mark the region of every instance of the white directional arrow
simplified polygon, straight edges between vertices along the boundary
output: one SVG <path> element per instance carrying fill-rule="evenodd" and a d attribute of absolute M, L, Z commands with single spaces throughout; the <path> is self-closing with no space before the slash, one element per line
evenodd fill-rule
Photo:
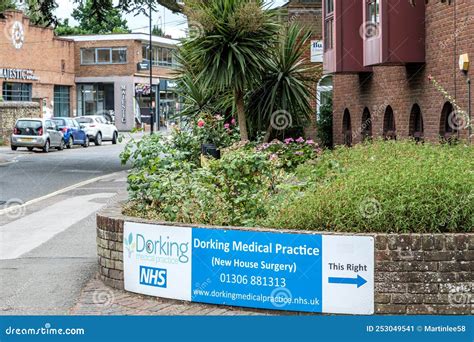
<path fill-rule="evenodd" d="M 0 260 L 15 259 L 41 245 L 68 228 L 104 207 L 104 203 L 95 203 L 90 201 L 97 199 L 105 199 L 113 197 L 115 193 L 99 193 L 95 194 L 69 198 L 54 204 L 42 210 L 26 216 L 0 227 Z"/>

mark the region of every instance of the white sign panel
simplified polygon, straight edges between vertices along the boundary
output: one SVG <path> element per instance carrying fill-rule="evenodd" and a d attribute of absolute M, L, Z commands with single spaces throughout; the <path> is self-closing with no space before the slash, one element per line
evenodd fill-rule
<path fill-rule="evenodd" d="M 343 236 L 333 235 L 329 236 L 325 235 L 323 238 L 323 266 L 322 270 L 323 288 L 323 312 L 357 314 L 374 314 L 374 239 L 371 237 L 365 237 Z"/>
<path fill-rule="evenodd" d="M 321 40 L 312 40 L 311 43 L 311 62 L 319 63 L 323 63 L 323 41 Z"/>
<path fill-rule="evenodd" d="M 191 249 L 192 229 L 166 226 L 133 223 L 125 222 L 124 229 L 124 271 L 125 290 L 137 293 L 174 299 L 191 301 Z"/>

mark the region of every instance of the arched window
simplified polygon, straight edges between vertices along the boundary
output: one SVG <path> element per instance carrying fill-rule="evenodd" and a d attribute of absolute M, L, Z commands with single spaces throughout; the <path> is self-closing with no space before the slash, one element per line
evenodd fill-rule
<path fill-rule="evenodd" d="M 321 106 L 331 103 L 333 90 L 332 76 L 328 75 L 321 78 L 318 83 L 317 88 L 317 98 L 316 96 L 317 104 L 317 113 L 319 119 L 320 110 Z"/>
<path fill-rule="evenodd" d="M 458 129 L 457 124 L 456 113 L 453 106 L 450 102 L 446 102 L 443 107 L 441 115 L 440 126 L 440 135 L 442 139 L 449 140 L 453 139 L 457 137 Z"/>
<path fill-rule="evenodd" d="M 343 119 L 343 130 L 344 144 L 348 146 L 352 146 L 352 130 L 350 113 L 348 109 L 345 109 Z"/>
<path fill-rule="evenodd" d="M 384 124 L 383 129 L 384 137 L 385 139 L 389 139 L 396 140 L 396 131 L 395 120 L 393 110 L 391 106 L 388 106 L 386 109 L 384 119 Z"/>
<path fill-rule="evenodd" d="M 372 122 L 371 115 L 369 109 L 365 107 L 362 115 L 361 130 L 362 139 L 363 141 L 372 137 Z"/>
<path fill-rule="evenodd" d="M 422 115 L 421 110 L 418 104 L 414 104 L 411 110 L 410 117 L 409 129 L 409 133 L 410 137 L 413 137 L 416 141 L 420 141 L 423 139 L 424 133 L 424 128 L 423 119 Z"/>

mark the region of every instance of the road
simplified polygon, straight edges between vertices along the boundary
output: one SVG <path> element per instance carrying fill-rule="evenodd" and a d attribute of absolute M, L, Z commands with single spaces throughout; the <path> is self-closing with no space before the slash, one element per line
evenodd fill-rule
<path fill-rule="evenodd" d="M 123 144 L 113 145 L 105 141 L 103 146 L 96 147 L 92 143 L 89 148 L 75 147 L 70 150 L 59 151 L 53 150 L 48 155 L 39 151 L 29 153 L 25 148 L 14 152 L 6 148 L 0 148 L 0 159 L 13 161 L 13 162 L 0 167 L 0 209 L 12 203 L 25 202 L 65 188 L 71 185 L 100 176 L 126 169 L 120 164 L 119 155 L 123 148 Z"/>
<path fill-rule="evenodd" d="M 12 152 L 4 148 L 0 149 L 1 160 L 9 159 L 14 162 L 0 167 L 0 199 L 10 204 L 15 201 L 30 202 L 25 206 L 18 206 L 10 211 L 0 208 L 0 315 L 67 315 L 78 299 L 84 286 L 97 274 L 96 234 L 95 213 L 112 201 L 126 198 L 126 167 L 121 166 L 118 156 L 124 145 L 113 145 L 106 143 L 100 147 L 80 148 L 47 154 L 22 151 Z"/>

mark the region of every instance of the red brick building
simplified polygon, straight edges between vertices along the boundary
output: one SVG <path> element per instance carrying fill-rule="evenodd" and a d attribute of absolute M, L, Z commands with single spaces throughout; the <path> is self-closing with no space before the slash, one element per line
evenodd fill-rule
<path fill-rule="evenodd" d="M 18 103 L 22 105 L 39 103 L 41 110 L 36 115 L 48 117 L 115 114 L 117 128 L 122 131 L 128 131 L 135 127 L 137 122 L 151 117 L 150 107 L 159 112 L 161 124 L 179 113 L 181 106 L 176 90 L 175 75 L 176 62 L 174 54 L 179 41 L 156 36 L 152 37 L 152 55 L 149 51 L 149 36 L 141 33 L 55 37 L 53 29 L 31 25 L 28 17 L 20 11 L 6 11 L 0 14 L 0 102 Z M 150 87 L 150 65 L 152 69 L 153 88 Z"/>
<path fill-rule="evenodd" d="M 8 11 L 0 15 L 0 97 L 3 102 L 34 102 L 39 103 L 44 116 L 72 116 L 75 108 L 75 76 L 74 53 L 74 42 L 66 39 L 55 37 L 52 29 L 31 25 L 29 19 L 20 11 Z"/>
<path fill-rule="evenodd" d="M 435 142 L 449 138 L 467 139 L 471 134 L 469 121 L 472 105 L 469 78 L 473 71 L 460 69 L 460 58 L 463 62 L 463 68 L 468 69 L 467 59 L 474 56 L 474 1 L 470 0 L 392 0 L 324 0 L 324 73 L 333 75 L 334 122 L 333 127 L 335 144 L 350 144 L 360 142 L 366 137 L 406 138 L 413 137 Z"/>

